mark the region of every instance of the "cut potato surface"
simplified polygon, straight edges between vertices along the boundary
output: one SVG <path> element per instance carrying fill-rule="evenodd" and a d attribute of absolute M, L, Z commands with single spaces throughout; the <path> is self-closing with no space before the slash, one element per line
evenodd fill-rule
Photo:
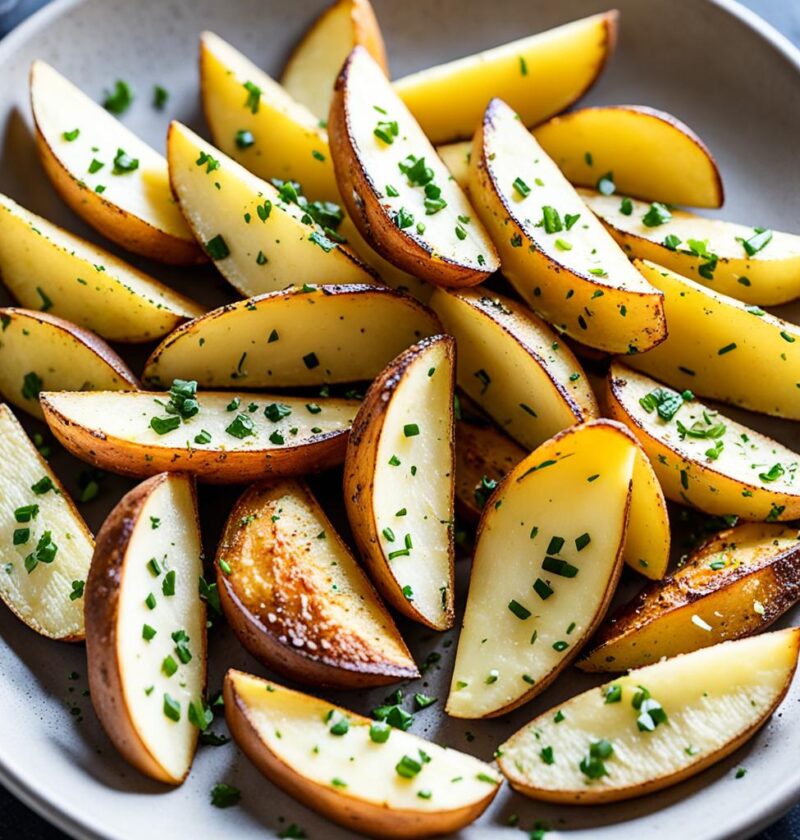
<path fill-rule="evenodd" d="M 131 251 L 165 263 L 190 264 L 203 261 L 204 257 L 182 216 L 171 193 L 164 158 L 49 65 L 37 59 L 32 65 L 30 77 L 31 104 L 36 130 L 37 148 L 45 171 L 64 201 L 82 218 L 105 236 Z"/>
<path fill-rule="evenodd" d="M 183 321 L 203 314 L 203 308 L 103 249 L 64 230 L 25 209 L 11 199 L 0 194 L 0 278 L 22 307 L 51 312 L 110 340 L 125 342 L 145 342 L 162 337 Z"/>
<path fill-rule="evenodd" d="M 400 612 L 435 629 L 443 630 L 453 626 L 453 595 L 454 557 L 453 522 L 455 469 L 454 460 L 453 398 L 455 371 L 455 342 L 450 336 L 435 336 L 409 348 L 391 363 L 373 382 L 354 422 L 345 460 L 344 491 L 349 520 L 361 553 L 381 594 Z"/>
<path fill-rule="evenodd" d="M 798 472 L 798 453 L 704 405 L 689 392 L 678 393 L 641 374 L 615 363 L 608 372 L 609 414 L 628 426 L 639 440 L 650 460 L 667 498 L 716 515 L 734 515 L 750 520 L 790 520 L 800 516 L 800 488 Z"/>
<path fill-rule="evenodd" d="M 601 687 L 585 692 L 534 719 L 500 747 L 499 767 L 516 791 L 536 799 L 568 804 L 590 804 L 622 800 L 650 793 L 687 779 L 732 753 L 765 723 L 786 694 L 797 664 L 800 629 L 795 628 L 729 642 L 642 668 Z"/>
<path fill-rule="evenodd" d="M 643 278 L 515 114 L 504 102 L 495 99 L 489 104 L 482 123 L 475 136 L 470 166 L 470 192 L 474 205 L 489 230 L 500 253 L 504 273 L 528 304 L 558 329 L 586 345 L 610 352 L 627 353 L 642 352 L 663 341 L 666 334 L 662 295 Z"/>
<path fill-rule="evenodd" d="M 306 107 L 321 121 L 327 121 L 334 83 L 343 63 L 355 45 L 362 45 L 388 75 L 388 64 L 382 35 L 372 7 L 369 0 L 336 0 L 322 12 L 302 38 L 291 54 L 282 74 L 281 83 L 287 92 Z"/>
<path fill-rule="evenodd" d="M 255 176 L 181 124 L 173 121 L 168 133 L 168 157 L 171 183 L 188 223 L 222 274 L 245 297 L 288 288 L 305 276 L 319 283 L 372 283 L 376 277 L 348 248 L 337 243 L 300 203 L 296 188 L 288 186 L 280 190 Z M 328 226 L 336 228 L 342 217 L 324 205 L 315 204 L 311 211 Z"/>
<path fill-rule="evenodd" d="M 458 385 L 490 415 L 505 432 L 530 451 L 563 429 L 598 416 L 599 412 L 593 393 L 579 362 L 557 334 L 525 307 L 508 298 L 476 289 L 453 291 L 436 290 L 429 304 L 440 317 L 445 328 L 458 342 Z"/>
<path fill-rule="evenodd" d="M 460 187 L 451 180 L 448 170 L 402 101 L 398 98 L 381 68 L 362 47 L 355 47 L 345 63 L 336 83 L 329 121 L 331 150 L 340 191 L 350 216 L 362 234 L 382 256 L 405 271 L 438 285 L 457 286 L 478 284 L 499 267 L 495 248 Z"/>
<path fill-rule="evenodd" d="M 791 419 L 800 418 L 800 327 L 714 291 L 653 263 L 637 260 L 636 264 L 649 281 L 664 294 L 664 309 L 669 325 L 669 335 L 662 344 L 646 353 L 627 358 L 628 364 L 679 389 L 691 389 L 694 393 L 763 413 Z M 742 371 L 758 371 L 754 376 L 743 375 Z"/>
<path fill-rule="evenodd" d="M 776 524 L 744 523 L 715 535 L 698 549 L 669 577 L 648 587 L 611 617 L 593 639 L 593 650 L 577 664 L 585 671 L 623 671 L 651 664 L 661 659 L 759 632 L 777 619 L 800 598 L 800 534 L 797 529 Z"/>
<path fill-rule="evenodd" d="M 197 589 L 202 573 L 202 549 L 193 483 L 184 473 L 163 474 L 150 478 L 125 495 L 101 528 L 86 588 L 86 638 L 91 700 L 104 728 L 123 757 L 144 774 L 169 784 L 180 784 L 187 775 L 194 755 L 199 732 L 208 725 L 210 714 L 203 700 L 206 678 L 206 611 Z"/>
<path fill-rule="evenodd" d="M 69 322 L 46 313 L 8 307 L 0 309 L 0 393 L 9 401 L 36 417 L 43 418 L 38 393 L 46 389 L 81 390 L 121 390 L 139 387 L 136 378 L 123 361 L 109 346 L 95 335 Z"/>
<path fill-rule="evenodd" d="M 147 362 L 143 378 L 147 383 L 169 385 L 175 378 L 194 379 L 203 387 L 230 387 L 235 384 L 251 387 L 311 386 L 326 383 L 353 382 L 371 379 L 399 352 L 421 338 L 442 330 L 435 314 L 411 298 L 379 286 L 347 285 L 339 286 L 311 286 L 263 295 L 223 307 L 180 327 L 158 346 Z"/>
<path fill-rule="evenodd" d="M 265 665 L 287 677 L 312 685 L 351 688 L 380 685 L 420 676 L 418 670 L 393 621 L 366 576 L 307 487 L 291 480 L 274 484 L 253 486 L 239 499 L 230 516 L 217 551 L 216 570 L 221 603 L 229 623 L 244 646 Z"/>
<path fill-rule="evenodd" d="M 446 711 L 459 719 L 492 717 L 509 712 L 541 692 L 574 659 L 582 644 L 601 622 L 621 572 L 636 446 L 623 426 L 607 420 L 596 420 L 563 432 L 538 448 L 507 474 L 487 503 L 478 530 L 463 627 L 458 646 Z M 496 561 L 502 556 L 502 575 Z"/>
<path fill-rule="evenodd" d="M 177 381 L 170 392 L 51 392 L 40 395 L 44 416 L 54 435 L 74 456 L 103 469 L 125 475 L 144 477 L 165 471 L 187 471 L 203 481 L 218 483 L 240 483 L 264 478 L 315 472 L 343 462 L 348 433 L 360 403 L 352 399 L 291 397 L 241 392 L 195 392 L 196 382 Z M 182 408 L 188 398 L 194 404 L 190 410 Z"/>
<path fill-rule="evenodd" d="M 327 141 L 327 135 L 318 118 L 291 96 L 267 74 L 235 48 L 213 33 L 203 32 L 200 41 L 200 66 L 201 94 L 205 116 L 216 147 L 265 181 L 274 178 L 295 180 L 300 183 L 308 196 L 313 199 L 340 201 Z"/>
<path fill-rule="evenodd" d="M 16 616 L 41 635 L 64 641 L 80 641 L 84 635 L 83 600 L 84 587 L 94 548 L 93 536 L 60 482 L 23 430 L 8 406 L 0 404 L 0 543 L 0 597 Z"/>
<path fill-rule="evenodd" d="M 470 56 L 414 73 L 394 82 L 397 92 L 415 116 L 432 142 L 441 143 L 470 137 L 476 128 L 490 99 L 495 96 L 505 99 L 519 114 L 524 125 L 534 125 L 567 108 L 590 88 L 602 71 L 615 46 L 618 14 L 615 10 L 579 20 Z"/>
<path fill-rule="evenodd" d="M 634 466 L 629 518 L 624 551 L 624 559 L 627 564 L 645 577 L 657 580 L 664 577 L 669 563 L 671 540 L 670 524 L 664 495 L 656 473 L 651 464 L 643 447 L 639 444 Z"/>
<path fill-rule="evenodd" d="M 388 727 L 327 702 L 232 669 L 225 677 L 224 690 L 226 720 L 238 745 L 265 776 L 302 803 L 341 825 L 371 837 L 420 838 L 456 831 L 479 817 L 497 793 L 501 782 L 492 766 L 457 750 L 448 749 L 404 731 Z"/>
<path fill-rule="evenodd" d="M 609 196 L 586 190 L 580 192 L 583 198 L 629 255 L 656 263 L 681 274 L 717 292 L 751 304 L 776 305 L 800 298 L 800 236 L 751 227 L 701 216 L 682 210 Z"/>

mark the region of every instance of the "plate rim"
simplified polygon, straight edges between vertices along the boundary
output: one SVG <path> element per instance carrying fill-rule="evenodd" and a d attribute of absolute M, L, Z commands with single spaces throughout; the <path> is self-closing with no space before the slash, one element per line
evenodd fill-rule
<path fill-rule="evenodd" d="M 77 818 L 64 806 L 52 801 L 16 773 L 13 765 L 0 749 L 0 783 L 20 801 L 53 826 L 77 840 L 107 840 L 114 835 L 100 833 L 91 827 L 87 821 Z M 767 43 L 793 67 L 800 81 L 800 48 L 760 15 L 737 0 L 702 0 L 708 5 L 714 6 L 736 19 Z M 800 772 L 796 779 L 789 780 L 775 798 L 750 808 L 747 818 L 736 826 L 724 828 L 712 837 L 716 840 L 724 840 L 735 837 L 751 837 L 783 816 L 800 800 Z M 61 16 L 69 10 L 85 4 L 86 0 L 52 0 L 16 26 L 0 40 L 0 61 L 13 54 L 14 50 L 38 29 Z"/>

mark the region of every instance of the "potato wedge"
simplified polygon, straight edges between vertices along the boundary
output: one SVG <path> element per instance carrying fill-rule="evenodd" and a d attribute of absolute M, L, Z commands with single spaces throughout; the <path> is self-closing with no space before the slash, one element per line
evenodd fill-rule
<path fill-rule="evenodd" d="M 144 774 L 167 784 L 179 784 L 185 779 L 192 762 L 200 729 L 206 728 L 209 712 L 204 702 L 206 678 L 206 611 L 197 589 L 202 573 L 202 548 L 193 481 L 182 473 L 162 473 L 133 488 L 116 506 L 100 530 L 85 592 L 86 641 L 91 699 L 101 723 L 122 757 Z"/>
<path fill-rule="evenodd" d="M 36 60 L 31 67 L 30 92 L 38 152 L 43 166 L 54 187 L 72 210 L 103 235 L 132 252 L 169 264 L 187 265 L 205 261 L 204 256 L 182 216 L 170 192 L 165 159 L 44 61 Z"/>
<path fill-rule="evenodd" d="M 348 516 L 358 548 L 380 593 L 395 609 L 413 619 L 440 631 L 453 626 L 454 553 L 453 526 L 455 469 L 454 458 L 453 400 L 455 372 L 455 340 L 442 334 L 422 341 L 400 354 L 374 380 L 353 423 L 344 466 L 344 495 Z"/>
<path fill-rule="evenodd" d="M 592 191 L 581 191 L 582 197 L 628 254 L 639 259 L 649 260 L 687 277 L 708 288 L 746 303 L 770 306 L 785 303 L 800 297 L 800 236 L 751 228 L 742 225 L 704 217 L 682 210 L 669 208 L 666 213 L 661 208 L 655 215 L 651 210 L 652 204 L 633 200 L 624 206 L 618 196 L 605 196 Z"/>
<path fill-rule="evenodd" d="M 582 670 L 593 672 L 619 672 L 649 665 L 662 659 L 759 632 L 776 620 L 800 599 L 800 534 L 796 528 L 776 524 L 744 523 L 717 534 L 703 544 L 668 578 L 648 586 L 630 602 L 619 609 L 600 629 L 592 642 L 594 648 L 577 663 Z"/>
<path fill-rule="evenodd" d="M 637 453 L 634 464 L 629 519 L 623 556 L 626 564 L 647 578 L 659 580 L 666 574 L 670 559 L 671 532 L 668 512 L 663 492 L 656 473 L 642 445 L 637 442 Z"/>
<path fill-rule="evenodd" d="M 8 406 L 0 404 L 0 553 L 0 597 L 11 611 L 34 631 L 49 638 L 70 642 L 83 640 L 84 635 L 83 600 L 84 586 L 94 548 L 93 536 L 63 486 L 28 437 Z"/>
<path fill-rule="evenodd" d="M 397 97 L 383 71 L 363 47 L 355 47 L 346 61 L 336 82 L 329 119 L 330 147 L 339 189 L 351 219 L 373 248 L 393 264 L 436 285 L 461 286 L 479 284 L 499 267 L 496 250 L 461 188 L 450 177 L 446 167 L 402 101 Z"/>
<path fill-rule="evenodd" d="M 166 471 L 184 471 L 210 483 L 243 483 L 270 477 L 305 474 L 322 470 L 343 462 L 349 430 L 360 404 L 357 400 L 291 397 L 241 392 L 194 392 L 195 382 L 177 382 L 172 392 L 45 392 L 40 396 L 44 417 L 58 441 L 78 458 L 110 472 L 142 478 Z M 199 411 L 182 420 L 173 407 L 188 390 Z"/>
<path fill-rule="evenodd" d="M 119 356 L 99 337 L 67 321 L 45 313 L 10 307 L 0 308 L 0 393 L 10 402 L 41 420 L 43 416 L 39 401 L 39 393 L 45 389 L 84 390 L 118 390 L 138 388 L 138 381 Z"/>
<path fill-rule="evenodd" d="M 608 420 L 597 420 L 566 430 L 531 453 L 506 476 L 487 502 L 477 533 L 467 604 L 447 704 L 447 713 L 458 718 L 493 718 L 513 710 L 544 690 L 573 659 L 604 616 L 621 572 L 636 447 L 625 427 Z M 502 574 L 498 573 L 497 557 L 503 557 Z"/>
<path fill-rule="evenodd" d="M 614 362 L 608 373 L 608 400 L 610 416 L 625 424 L 637 437 L 649 458 L 667 498 L 716 515 L 735 515 L 747 520 L 762 521 L 792 520 L 800 516 L 800 487 L 797 483 L 798 454 L 775 441 L 706 406 L 687 392 L 682 395 L 637 372 Z"/>
<path fill-rule="evenodd" d="M 233 383 L 254 387 L 287 387 L 370 380 L 399 352 L 421 338 L 442 331 L 436 315 L 415 300 L 384 287 L 364 285 L 331 285 L 274 292 L 224 306 L 178 328 L 154 350 L 147 362 L 143 378 L 149 385 L 169 384 L 176 378 L 194 379 L 203 387 L 230 387 Z"/>
<path fill-rule="evenodd" d="M 167 151 L 172 187 L 188 223 L 222 274 L 245 297 L 288 288 L 302 277 L 308 277 L 319 283 L 373 283 L 377 276 L 348 248 L 338 243 L 311 216 L 308 209 L 335 228 L 342 216 L 316 203 L 312 209 L 299 205 L 297 191 L 292 187 L 281 190 L 253 175 L 181 124 L 173 121 L 168 132 Z"/>
<path fill-rule="evenodd" d="M 653 263 L 636 260 L 636 265 L 652 285 L 663 292 L 665 313 L 669 324 L 669 336 L 662 344 L 646 353 L 627 358 L 628 364 L 681 390 L 687 388 L 700 395 L 771 415 L 800 420 L 800 327 L 709 289 Z M 757 376 L 742 375 L 742 371 L 759 371 Z"/>
<path fill-rule="evenodd" d="M 235 48 L 213 33 L 203 32 L 200 39 L 200 75 L 202 103 L 214 146 L 264 180 L 272 178 L 299 181 L 308 197 L 319 200 L 340 201 L 333 166 L 327 145 L 327 135 L 318 118 L 292 98 L 278 83 Z"/>
<path fill-rule="evenodd" d="M 388 76 L 388 65 L 383 38 L 373 8 L 368 0 L 336 0 L 319 15 L 291 53 L 281 76 L 281 84 L 292 97 L 304 105 L 320 120 L 327 121 L 334 83 L 344 61 L 356 44 L 363 46 Z"/>
<path fill-rule="evenodd" d="M 456 831 L 474 821 L 487 807 L 498 791 L 501 783 L 492 767 L 473 757 L 376 722 L 333 704 L 235 670 L 229 670 L 223 683 L 226 720 L 236 742 L 259 770 L 270 780 L 305 805 L 337 823 L 369 837 L 392 838 L 424 838 Z"/>
<path fill-rule="evenodd" d="M 566 109 L 590 88 L 603 70 L 615 46 L 618 14 L 615 10 L 588 17 L 473 55 L 411 74 L 396 81 L 395 88 L 433 143 L 444 143 L 472 136 L 490 99 L 495 96 L 505 100 L 518 112 L 524 125 L 533 126 Z"/>
<path fill-rule="evenodd" d="M 723 643 L 637 670 L 606 685 L 580 694 L 534 719 L 500 747 L 499 767 L 515 790 L 534 799 L 573 805 L 605 803 L 641 796 L 688 779 L 732 753 L 764 725 L 783 699 L 797 666 L 800 629 L 792 628 L 745 639 Z"/>
<path fill-rule="evenodd" d="M 437 289 L 429 304 L 439 316 L 447 332 L 455 337 L 458 343 L 457 381 L 459 386 L 495 420 L 501 428 L 529 452 L 557 433 L 570 426 L 600 416 L 596 401 L 580 364 L 571 351 L 550 328 L 525 307 L 508 298 L 479 289 L 448 291 Z"/>
<path fill-rule="evenodd" d="M 217 551 L 216 568 L 221 604 L 228 622 L 243 645 L 269 669 L 307 685 L 351 689 L 382 685 L 420 676 L 416 666 L 391 617 L 367 577 L 306 485 L 289 480 L 276 483 L 253 485 L 241 496 L 229 517 Z"/>
<path fill-rule="evenodd" d="M 661 293 L 643 278 L 585 204 L 506 103 L 495 99 L 489 104 L 482 123 L 475 136 L 470 166 L 470 194 L 477 212 L 487 226 L 500 253 L 504 273 L 525 301 L 556 328 L 590 347 L 617 353 L 642 352 L 661 342 L 667 334 Z"/>
<path fill-rule="evenodd" d="M 72 234 L 25 209 L 8 197 L 0 194 L 0 278 L 22 307 L 51 312 L 112 341 L 136 343 L 157 339 L 168 333 L 183 321 L 201 315 L 203 307 L 121 260 L 109 252 Z"/>
<path fill-rule="evenodd" d="M 702 207 L 721 207 L 724 199 L 722 181 L 713 156 L 699 137 L 686 125 L 671 114 L 644 106 L 619 105 L 583 108 L 553 118 L 533 129 L 531 133 L 545 152 L 559 167 L 572 185 L 595 188 L 601 178 L 610 174 L 618 196 L 637 196 L 648 200 Z M 438 147 L 437 152 L 447 165 L 456 181 L 464 188 L 468 183 L 471 140 Z"/>

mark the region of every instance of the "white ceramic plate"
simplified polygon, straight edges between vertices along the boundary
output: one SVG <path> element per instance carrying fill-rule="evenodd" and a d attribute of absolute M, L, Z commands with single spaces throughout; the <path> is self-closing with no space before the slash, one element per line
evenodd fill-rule
<path fill-rule="evenodd" d="M 73 836 L 113 838 L 237 837 L 274 834 L 294 821 L 312 837 L 333 840 L 350 836 L 293 801 L 262 778 L 232 745 L 201 748 L 189 779 L 180 789 L 168 790 L 139 776 L 119 759 L 96 721 L 87 695 L 84 649 L 45 641 L 0 608 L 0 780 L 26 802 Z M 703 0 L 621 0 L 621 35 L 617 56 L 587 100 L 592 103 L 641 103 L 663 108 L 688 121 L 708 142 L 720 163 L 728 195 L 725 217 L 800 233 L 800 177 L 796 159 L 800 134 L 800 53 L 759 19 L 730 2 Z M 26 74 L 32 58 L 44 57 L 96 98 L 118 78 L 132 82 L 138 97 L 124 121 L 155 145 L 162 148 L 168 119 L 175 116 L 205 132 L 199 112 L 196 61 L 198 33 L 212 28 L 276 74 L 289 48 L 322 4 L 310 0 L 57 0 L 0 43 L 0 189 L 35 211 L 91 239 L 97 237 L 61 204 L 41 172 L 31 140 Z M 579 809 L 539 805 L 504 790 L 481 820 L 460 835 L 466 838 L 521 837 L 519 829 L 506 827 L 510 814 L 518 814 L 520 829 L 541 820 L 555 830 L 551 837 L 591 840 L 628 836 L 643 840 L 687 836 L 697 840 L 747 836 L 788 809 L 800 794 L 800 682 L 796 682 L 777 715 L 745 748 L 695 779 L 664 792 L 620 805 Z M 375 0 L 395 73 L 405 72 L 537 31 L 606 8 L 600 0 L 496 0 L 419 0 L 414 4 Z M 449 678 L 454 633 L 439 635 L 402 625 L 419 662 L 432 652 L 442 655 L 419 684 L 408 687 L 441 697 L 440 703 L 417 715 L 415 731 L 490 760 L 495 746 L 534 714 L 592 684 L 588 677 L 569 673 L 539 699 L 500 721 L 466 723 L 447 719 L 440 713 Z M 211 270 L 153 270 L 165 280 L 209 304 L 223 302 L 231 292 Z M 263 672 L 223 627 L 211 634 L 210 690 L 219 688 L 224 668 L 232 666 Z M 208 555 L 213 554 L 217 533 L 236 491 L 205 489 L 200 498 Z M 84 507 L 95 528 L 129 483 L 109 477 L 102 498 Z M 240 806 L 222 811 L 209 805 L 209 789 L 221 780 L 240 788 Z M 337 698 L 365 713 L 389 693 L 382 690 Z M 164 113 L 154 113 L 149 103 L 153 83 L 167 86 L 171 97 Z M 72 489 L 79 464 L 60 454 L 53 463 Z M 770 422 L 767 427 L 791 446 L 800 443 L 792 425 Z M 144 352 L 125 352 L 134 367 L 140 367 Z M 464 596 L 467 569 L 460 563 L 461 604 Z M 749 770 L 742 780 L 733 777 L 740 765 Z M 800 609 L 782 623 L 800 622 Z"/>

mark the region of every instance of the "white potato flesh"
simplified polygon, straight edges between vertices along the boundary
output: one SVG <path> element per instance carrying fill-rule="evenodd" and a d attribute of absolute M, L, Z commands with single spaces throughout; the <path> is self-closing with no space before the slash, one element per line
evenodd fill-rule
<path fill-rule="evenodd" d="M 189 719 L 190 703 L 201 711 L 205 679 L 205 610 L 198 594 L 198 581 L 202 573 L 202 551 L 193 494 L 189 480 L 177 474 L 170 476 L 154 489 L 141 509 L 128 543 L 123 566 L 116 633 L 118 657 L 124 700 L 134 728 L 153 758 L 176 780 L 182 779 L 191 764 L 199 730 Z M 185 664 L 178 655 L 173 634 L 183 630 L 188 637 L 188 648 L 193 658 Z M 164 711 L 167 696 L 179 704 L 179 721 L 172 720 Z M 174 595 L 164 595 L 165 581 L 174 572 Z M 169 677 L 163 661 L 170 656 L 178 670 Z M 144 636 L 146 625 L 157 633 L 148 641 Z M 161 572 L 153 574 L 151 557 L 156 559 Z M 151 609 L 146 602 L 152 594 L 156 605 Z"/>
<path fill-rule="evenodd" d="M 492 227 L 505 273 L 526 301 L 558 329 L 591 346 L 618 352 L 628 351 L 630 344 L 642 350 L 664 337 L 659 325 L 660 295 L 631 264 L 623 251 L 586 205 L 576 191 L 508 106 L 496 99 L 489 106 L 484 122 L 482 148 L 473 149 L 470 180 L 483 179 L 482 190 L 494 191 L 506 216 L 493 218 Z M 496 213 L 491 197 L 482 199 L 471 189 L 472 197 L 481 213 L 492 218 Z"/>
<path fill-rule="evenodd" d="M 0 405 L 0 559 L 0 597 L 21 620 L 41 634 L 56 639 L 81 639 L 84 633 L 83 589 L 94 549 L 94 540 L 86 525 L 57 479 L 6 405 Z M 53 562 L 37 562 L 28 573 L 26 559 L 51 542 L 58 546 Z M 44 491 L 46 483 L 38 484 L 47 477 L 53 486 Z M 31 488 L 38 485 L 42 492 L 36 492 Z M 24 509 L 36 505 L 37 511 Z"/>
<path fill-rule="evenodd" d="M 438 343 L 421 353 L 405 371 L 388 404 L 378 444 L 373 491 L 373 512 L 381 547 L 390 571 L 414 607 L 435 627 L 448 624 L 453 602 L 452 553 L 453 486 L 454 477 L 452 369 L 446 346 Z"/>
<path fill-rule="evenodd" d="M 169 392 L 94 392 L 48 392 L 41 395 L 46 406 L 66 422 L 101 434 L 107 443 L 132 444 L 143 451 L 176 449 L 204 451 L 237 452 L 277 450 L 348 429 L 360 405 L 359 401 L 328 398 L 304 398 L 241 392 L 201 392 L 197 394 L 199 413 L 181 422 L 177 429 L 160 434 L 150 426 L 152 418 L 168 419 L 171 415 L 163 407 L 171 401 Z M 252 424 L 252 433 L 242 437 L 227 431 L 241 415 Z M 289 413 L 274 422 L 264 415 L 269 406 L 279 406 L 282 414 L 289 408 Z"/>
<path fill-rule="evenodd" d="M 274 293 L 229 305 L 179 328 L 156 349 L 145 367 L 144 381 L 168 385 L 174 378 L 194 379 L 203 387 L 229 387 L 234 383 L 249 387 L 296 386 L 369 380 L 400 352 L 423 337 L 441 331 L 434 314 L 412 299 L 378 286 L 315 286 L 308 291 L 298 290 Z"/>
<path fill-rule="evenodd" d="M 216 147 L 262 179 L 278 178 L 298 181 L 311 199 L 338 201 L 338 190 L 328 149 L 327 134 L 317 118 L 305 107 L 296 101 L 276 82 L 253 62 L 218 36 L 208 31 L 201 35 L 200 56 L 201 82 L 204 112 Z"/>
<path fill-rule="evenodd" d="M 478 533 L 465 615 L 446 709 L 450 715 L 462 718 L 487 717 L 509 710 L 542 689 L 577 652 L 581 644 L 601 620 L 620 572 L 636 446 L 619 425 L 597 420 L 570 431 L 541 446 L 510 472 L 487 503 Z M 502 574 L 498 574 L 498 559 L 502 557 Z"/>
<path fill-rule="evenodd" d="M 306 783 L 337 791 L 343 796 L 393 811 L 402 811 L 422 814 L 466 808 L 492 795 L 500 781 L 492 767 L 467 754 L 445 748 L 394 727 L 385 743 L 374 743 L 368 734 L 373 721 L 321 700 L 240 672 L 230 671 L 228 678 L 232 681 L 235 700 L 265 748 L 280 762 L 302 777 Z M 405 756 L 422 764 L 422 769 L 412 778 L 404 778 L 395 769 Z M 332 735 L 327 717 L 332 710 L 349 721 L 348 731 L 343 735 Z M 420 759 L 420 750 L 430 758 L 426 763 Z"/>
<path fill-rule="evenodd" d="M 27 210 L 0 193 L 0 277 L 17 301 L 26 308 L 43 310 L 71 321 L 110 340 L 141 342 L 158 338 L 170 331 L 182 321 L 202 314 L 203 308 L 103 249 L 68 232 Z"/>
<path fill-rule="evenodd" d="M 574 802 L 583 799 L 621 799 L 646 793 L 684 779 L 725 756 L 764 723 L 784 694 L 797 664 L 798 630 L 793 628 L 739 640 L 726 642 L 636 670 L 604 686 L 594 688 L 537 717 L 501 746 L 500 767 L 512 785 L 535 798 Z M 646 688 L 652 699 L 660 703 L 668 719 L 649 731 L 641 731 L 636 721 L 641 712 L 631 704 L 640 687 Z M 606 775 L 592 780 L 579 768 L 591 745 L 602 738 L 610 742 L 614 753 L 604 761 Z M 619 702 L 605 702 L 608 689 L 619 686 Z M 542 750 L 552 749 L 552 764 L 542 759 Z"/>
<path fill-rule="evenodd" d="M 627 416 L 627 421 L 647 452 L 667 498 L 695 506 L 709 513 L 722 515 L 735 514 L 750 519 L 793 519 L 800 511 L 800 455 L 772 439 L 730 418 L 696 399 L 685 400 L 672 419 L 663 419 L 655 406 L 647 402 L 664 388 L 661 383 L 615 363 L 610 370 L 611 393 Z M 681 395 L 667 388 L 679 402 Z"/>
<path fill-rule="evenodd" d="M 700 285 L 691 280 L 648 261 L 637 261 L 637 265 L 653 286 L 664 292 L 664 308 L 670 332 L 661 344 L 645 353 L 626 358 L 628 364 L 681 390 L 687 388 L 700 395 L 764 413 L 792 419 L 800 419 L 800 327 L 789 322 Z M 757 377 L 742 374 L 758 370 Z"/>
<path fill-rule="evenodd" d="M 275 187 L 252 174 L 180 123 L 171 123 L 168 142 L 168 155 L 171 181 L 181 207 L 198 239 L 205 244 L 218 269 L 241 294 L 248 297 L 301 284 L 301 280 L 310 279 L 317 283 L 373 283 L 373 275 L 350 250 L 336 243 L 317 224 L 305 222 L 311 217 L 298 204 L 284 201 Z M 219 243 L 219 236 L 226 246 L 221 253 L 208 246 L 209 241 Z"/>
<path fill-rule="evenodd" d="M 92 335 L 78 331 L 68 322 L 25 310 L 8 308 L 0 310 L 0 392 L 7 400 L 40 419 L 42 414 L 38 399 L 39 391 L 47 389 L 80 390 L 120 390 L 136 387 L 135 379 L 109 347 Z"/>
<path fill-rule="evenodd" d="M 450 177 L 448 170 L 414 118 L 392 88 L 382 69 L 363 48 L 356 48 L 351 55 L 344 80 L 344 104 L 347 128 L 357 159 L 385 216 L 409 237 L 438 259 L 455 263 L 488 274 L 500 267 L 494 247 L 463 191 Z M 408 163 L 409 155 L 415 160 L 423 159 L 432 176 L 425 187 L 413 182 L 399 167 Z M 440 202 L 447 202 L 440 210 L 427 195 L 432 184 L 441 191 Z M 392 141 L 386 142 L 375 134 L 376 129 Z"/>
<path fill-rule="evenodd" d="M 193 242 L 193 237 L 171 193 L 165 158 L 139 138 L 100 105 L 96 103 L 48 64 L 36 60 L 31 71 L 31 103 L 37 126 L 54 155 L 73 178 L 84 183 L 87 189 L 97 192 L 99 186 L 104 201 L 177 238 Z M 114 164 L 120 150 L 139 163 L 135 171 L 122 171 Z M 76 130 L 80 132 L 72 141 L 63 136 Z"/>
<path fill-rule="evenodd" d="M 446 291 L 439 289 L 434 292 L 430 304 L 440 317 L 446 329 L 458 342 L 458 385 L 473 399 L 512 437 L 530 451 L 563 429 L 599 415 L 599 410 L 588 380 L 573 353 L 546 324 L 528 310 L 509 299 L 478 290 Z"/>
<path fill-rule="evenodd" d="M 624 213 L 620 195 L 605 196 L 590 190 L 579 190 L 580 194 L 592 210 L 606 225 L 612 234 L 631 256 L 652 261 L 678 272 L 713 290 L 748 303 L 775 305 L 800 297 L 800 236 L 774 231 L 763 246 L 752 255 L 746 251 L 742 241 L 754 240 L 759 245 L 758 232 L 752 227 L 701 216 L 679 209 L 669 209 L 669 220 L 649 227 L 644 220 L 656 220 L 658 216 L 651 214 L 651 203 L 630 200 L 630 213 Z"/>

